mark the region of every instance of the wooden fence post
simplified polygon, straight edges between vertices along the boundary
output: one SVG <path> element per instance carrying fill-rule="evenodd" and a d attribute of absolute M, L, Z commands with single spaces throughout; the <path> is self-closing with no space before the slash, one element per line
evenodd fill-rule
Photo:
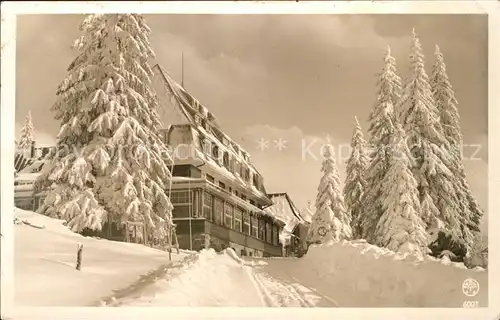
<path fill-rule="evenodd" d="M 77 252 L 77 257 L 76 268 L 79 272 L 81 269 L 82 260 L 83 244 L 79 243 L 78 243 Z"/>

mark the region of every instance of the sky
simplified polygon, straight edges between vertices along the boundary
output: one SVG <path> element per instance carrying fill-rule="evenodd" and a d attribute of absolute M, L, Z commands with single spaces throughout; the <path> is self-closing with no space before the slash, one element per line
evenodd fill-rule
<path fill-rule="evenodd" d="M 488 113 L 487 109 L 488 31 L 487 15 L 208 15 L 145 15 L 152 32 L 151 43 L 158 63 L 180 83 L 182 52 L 184 56 L 184 87 L 212 112 L 228 135 L 248 151 L 255 166 L 262 173 L 267 192 L 287 192 L 299 208 L 305 207 L 310 200 L 314 203 L 321 174 L 320 145 L 328 136 L 336 151 L 341 180 L 345 179 L 345 162 L 354 126 L 354 117 L 358 118 L 366 137 L 367 120 L 376 99 L 376 73 L 382 69 L 385 49 L 388 45 L 397 61 L 398 72 L 404 79 L 408 70 L 408 55 L 413 27 L 421 39 L 426 59 L 426 71 L 430 74 L 436 43 L 444 55 L 449 77 L 458 99 L 464 143 L 465 165 L 470 186 L 480 205 L 487 212 Z M 70 46 L 78 36 L 83 15 L 27 15 L 18 17 L 16 81 L 16 136 L 18 136 L 27 113 L 31 111 L 38 145 L 53 145 L 60 125 L 49 111 L 55 100 L 56 88 L 65 77 L 67 68 L 76 55 Z M 259 139 L 268 142 L 268 148 L 259 148 Z M 284 144 L 285 148 L 277 148 L 280 137 Z"/>

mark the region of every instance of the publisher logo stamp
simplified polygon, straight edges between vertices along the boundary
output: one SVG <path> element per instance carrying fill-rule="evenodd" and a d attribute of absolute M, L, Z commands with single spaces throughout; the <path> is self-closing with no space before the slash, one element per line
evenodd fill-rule
<path fill-rule="evenodd" d="M 472 278 L 468 278 L 463 281 L 462 286 L 462 291 L 465 296 L 469 297 L 473 297 L 477 295 L 480 289 L 480 285 L 479 285 L 478 281 Z M 474 308 L 479 307 L 479 305 L 478 301 L 470 300 L 465 300 L 463 304 L 464 309 L 465 308 Z"/>
<path fill-rule="evenodd" d="M 464 280 L 462 284 L 462 288 L 463 294 L 467 296 L 468 297 L 473 297 L 477 295 L 480 289 L 480 285 L 479 285 L 478 281 L 472 278 L 468 278 Z"/>

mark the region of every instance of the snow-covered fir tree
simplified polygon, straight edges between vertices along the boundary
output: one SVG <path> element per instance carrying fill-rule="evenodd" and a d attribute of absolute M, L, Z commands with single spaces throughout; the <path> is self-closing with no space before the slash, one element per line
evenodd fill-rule
<path fill-rule="evenodd" d="M 368 165 L 369 160 L 366 154 L 366 145 L 361 128 L 357 118 L 355 118 L 355 129 L 351 141 L 351 154 L 346 163 L 346 169 L 347 175 L 343 191 L 345 203 L 349 214 L 351 217 L 351 227 L 353 234 L 353 238 L 356 239 L 361 237 L 360 225 L 360 217 L 362 210 L 362 198 L 366 185 L 364 175 Z"/>
<path fill-rule="evenodd" d="M 29 111 L 26 117 L 24 125 L 21 130 L 20 138 L 18 144 L 17 143 L 17 148 L 23 150 L 29 150 L 31 147 L 34 140 L 34 125 L 33 127 L 31 112 Z"/>
<path fill-rule="evenodd" d="M 384 177 L 388 169 L 388 157 L 386 150 L 390 143 L 398 118 L 395 106 L 399 105 L 399 101 L 401 92 L 401 80 L 396 71 L 396 62 L 394 57 L 392 57 L 390 48 L 387 46 L 383 70 L 378 75 L 378 79 L 377 83 L 378 87 L 377 98 L 372 111 L 369 117 L 369 125 L 368 132 L 369 134 L 370 162 L 365 174 L 366 186 L 362 200 L 365 206 L 359 222 L 361 232 L 360 236 L 370 241 L 378 220 L 382 214 L 381 193 L 381 186 L 380 182 Z"/>
<path fill-rule="evenodd" d="M 450 169 L 453 164 L 452 156 L 448 153 L 449 145 L 444 135 L 443 131 L 427 74 L 424 68 L 424 56 L 420 41 L 413 29 L 413 36 L 409 59 L 410 63 L 410 70 L 408 80 L 405 86 L 405 91 L 401 109 L 402 121 L 407 137 L 407 142 L 412 156 L 415 160 L 412 171 L 418 184 L 419 194 L 421 205 L 421 216 L 428 227 L 435 224 L 437 220 L 441 221 L 453 236 L 461 237 L 460 208 L 459 201 L 454 187 L 459 181 Z"/>
<path fill-rule="evenodd" d="M 351 219 L 345 207 L 344 200 L 340 187 L 340 181 L 338 169 L 335 160 L 335 154 L 333 148 L 330 144 L 325 144 L 322 149 L 324 158 L 322 165 L 323 176 L 320 181 L 317 198 L 315 203 L 316 211 L 313 216 L 308 238 L 313 242 L 319 241 L 326 236 L 331 236 L 334 241 L 345 239 L 350 239 L 352 236 L 352 231 L 350 225 Z"/>
<path fill-rule="evenodd" d="M 479 232 L 479 225 L 483 212 L 474 198 L 467 182 L 465 170 L 463 163 L 463 153 L 462 155 L 463 138 L 460 127 L 460 118 L 457 106 L 457 102 L 454 91 L 448 77 L 443 55 L 436 44 L 435 51 L 435 62 L 433 66 L 431 81 L 430 81 L 435 101 L 439 114 L 445 137 L 449 145 L 449 153 L 454 162 L 452 167 L 455 177 L 459 178 L 460 183 L 455 185 L 459 201 L 461 214 L 459 215 L 462 221 L 462 232 L 465 240 L 469 245 L 473 240 L 472 232 Z"/>
<path fill-rule="evenodd" d="M 331 201 L 328 199 L 322 203 L 320 208 L 317 209 L 312 218 L 311 224 L 308 233 L 307 240 L 309 243 L 313 243 L 317 244 L 324 243 L 331 241 L 337 242 L 342 239 L 342 224 L 338 218 L 334 214 L 331 207 Z"/>
<path fill-rule="evenodd" d="M 151 32 L 143 17 L 137 14 L 97 14 L 88 16 L 81 26 L 82 36 L 74 42 L 79 54 L 69 67 L 67 76 L 59 87 L 57 93 L 58 99 L 52 109 L 61 124 L 57 145 L 58 155 L 40 176 L 36 184 L 37 189 L 52 187 L 40 211 L 52 216 L 65 219 L 74 231 L 89 229 L 99 230 L 108 221 L 119 224 L 126 221 L 143 222 L 152 238 L 163 239 L 172 225 L 172 205 L 167 195 L 171 174 L 167 165 L 171 164 L 170 154 L 157 133 L 160 122 L 157 114 L 158 100 L 151 86 L 152 71 L 147 60 L 155 56 L 148 39 Z"/>
<path fill-rule="evenodd" d="M 395 132 L 393 134 L 390 147 L 387 151 L 389 159 L 389 168 L 385 176 L 380 183 L 382 187 L 381 196 L 382 210 L 382 214 L 376 226 L 374 236 L 374 244 L 398 252 L 410 252 L 427 253 L 428 237 L 425 224 L 420 217 L 420 203 L 418 195 L 417 184 L 410 169 L 412 159 L 407 145 L 405 139 L 404 132 L 400 124 L 396 124 Z"/>

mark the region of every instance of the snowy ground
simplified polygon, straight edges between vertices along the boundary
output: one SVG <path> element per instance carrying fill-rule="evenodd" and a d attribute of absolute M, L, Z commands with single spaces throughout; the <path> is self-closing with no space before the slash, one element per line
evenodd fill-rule
<path fill-rule="evenodd" d="M 208 250 L 179 263 L 176 269 L 135 295 L 115 302 L 109 306 L 179 306 L 272 307 L 462 307 L 465 301 L 478 301 L 479 306 L 487 307 L 487 272 L 481 269 L 467 270 L 461 265 L 433 259 L 429 257 L 419 261 L 416 257 L 397 254 L 358 241 L 324 246 L 312 247 L 304 258 L 277 258 L 242 260 L 229 249 L 220 254 Z M 463 281 L 471 277 L 480 283 L 479 293 L 473 297 L 466 297 L 462 290 Z"/>
<path fill-rule="evenodd" d="M 30 306 L 86 306 L 97 304 L 102 298 L 113 295 L 124 295 L 133 288 L 128 285 L 141 283 L 140 279 L 152 272 L 160 273 L 169 262 L 168 253 L 137 244 L 109 241 L 101 239 L 83 237 L 72 232 L 62 225 L 62 221 L 56 220 L 28 211 L 15 208 L 15 217 L 32 225 L 28 225 L 24 223 L 15 225 L 15 300 L 17 305 Z M 83 243 L 83 261 L 81 271 L 75 270 L 77 243 Z M 177 255 L 174 250 L 172 261 L 180 260 L 189 255 L 186 251 Z"/>
<path fill-rule="evenodd" d="M 26 211 L 16 210 L 17 217 L 34 225 L 16 224 L 15 263 L 15 279 L 16 301 L 17 305 L 46 306 L 149 306 L 208 307 L 213 306 L 236 307 L 461 307 L 465 301 L 477 301 L 480 307 L 487 307 L 488 277 L 487 271 L 481 269 L 467 270 L 461 265 L 438 260 L 428 257 L 420 261 L 416 257 L 401 255 L 358 241 L 311 247 L 308 253 L 302 258 L 257 258 L 242 260 L 230 248 L 220 254 L 210 249 L 198 253 L 182 252 L 178 255 L 173 254 L 173 262 L 169 263 L 167 253 L 139 245 L 87 238 L 72 233 L 58 221 Z M 480 290 L 474 297 L 466 297 L 461 288 L 466 278 L 472 278 L 479 282 Z M 84 243 L 83 264 L 82 271 L 75 270 L 76 243 Z M 35 227 L 44 225 L 43 230 Z"/>

